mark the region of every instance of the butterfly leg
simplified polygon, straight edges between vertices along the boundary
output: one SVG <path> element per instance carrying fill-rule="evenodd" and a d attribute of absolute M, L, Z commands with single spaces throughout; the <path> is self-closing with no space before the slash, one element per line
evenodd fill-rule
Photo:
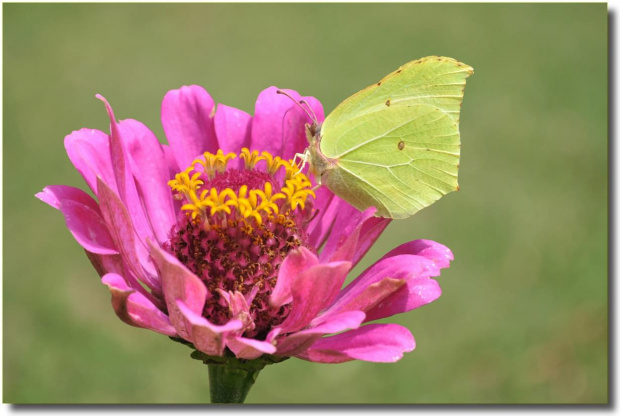
<path fill-rule="evenodd" d="M 292 163 L 297 166 L 298 161 L 296 160 L 299 159 L 303 160 L 304 154 L 300 153 L 296 153 L 293 158 Z"/>
<path fill-rule="evenodd" d="M 293 160 L 293 164 L 297 165 L 297 158 L 299 158 L 302 162 L 301 167 L 300 165 L 299 170 L 295 175 L 303 170 L 309 158 L 309 152 L 307 148 L 305 152 L 304 150 L 304 153 L 296 153 L 294 156 Z"/>

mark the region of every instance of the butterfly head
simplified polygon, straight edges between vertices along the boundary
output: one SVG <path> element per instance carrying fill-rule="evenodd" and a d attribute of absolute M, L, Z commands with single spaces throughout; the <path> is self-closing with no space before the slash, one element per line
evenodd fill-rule
<path fill-rule="evenodd" d="M 306 130 L 306 134 L 308 138 L 309 144 L 313 138 L 317 138 L 320 136 L 321 128 L 321 124 L 320 124 L 315 121 L 311 122 L 313 123 L 306 123 L 305 126 Z"/>
<path fill-rule="evenodd" d="M 322 175 L 334 167 L 333 161 L 325 157 L 320 150 L 321 126 L 313 110 L 306 100 L 297 100 L 290 95 L 285 91 L 279 89 L 275 92 L 286 96 L 291 99 L 294 103 L 306 113 L 312 122 L 305 124 L 306 134 L 309 145 L 305 152 L 298 155 L 304 163 L 309 163 L 311 172 L 320 184 Z"/>

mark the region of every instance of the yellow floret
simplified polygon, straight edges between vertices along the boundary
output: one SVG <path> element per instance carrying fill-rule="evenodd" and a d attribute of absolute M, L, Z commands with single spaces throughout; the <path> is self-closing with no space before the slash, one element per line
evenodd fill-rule
<path fill-rule="evenodd" d="M 236 154 L 231 152 L 225 155 L 220 148 L 215 155 L 209 152 L 204 152 L 204 159 L 196 159 L 192 164 L 191 168 L 194 169 L 197 164 L 202 165 L 204 173 L 208 176 L 209 180 L 213 178 L 217 172 L 224 172 L 226 169 L 228 161 L 236 157 Z"/>
<path fill-rule="evenodd" d="M 259 152 L 255 150 L 251 152 L 248 150 L 250 149 L 243 147 L 239 157 L 244 160 L 246 169 L 253 169 L 256 164 L 260 161 L 265 159 L 264 156 L 259 156 Z"/>
<path fill-rule="evenodd" d="M 236 157 L 234 153 L 224 154 L 221 149 L 214 155 L 208 152 L 204 152 L 204 158 L 195 160 L 189 168 L 177 174 L 168 183 L 176 195 L 187 202 L 180 208 L 194 220 L 204 222 L 207 227 L 208 219 L 217 215 L 231 215 L 233 208 L 244 219 L 254 218 L 257 224 L 262 224 L 264 214 L 270 218 L 279 217 L 280 211 L 283 207 L 288 206 L 294 211 L 298 207 L 304 210 L 306 201 L 309 196 L 315 197 L 310 180 L 301 172 L 297 166 L 278 157 L 274 157 L 267 152 L 250 151 L 244 147 L 239 156 L 244 160 L 246 169 L 254 169 L 259 161 L 266 160 L 266 172 L 273 176 L 282 168 L 286 169 L 284 185 L 279 192 L 274 192 L 272 182 L 265 182 L 263 189 L 249 189 L 245 184 L 236 192 L 229 188 L 219 192 L 215 188 L 201 189 L 205 183 L 201 178 L 213 179 L 217 173 L 225 172 L 228 161 Z"/>

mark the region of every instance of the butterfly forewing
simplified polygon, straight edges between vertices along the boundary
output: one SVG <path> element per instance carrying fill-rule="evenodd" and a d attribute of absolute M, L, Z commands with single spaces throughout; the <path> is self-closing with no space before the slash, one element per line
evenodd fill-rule
<path fill-rule="evenodd" d="M 431 56 L 407 63 L 385 77 L 380 81 L 355 94 L 344 101 L 328 116 L 323 124 L 323 131 L 327 131 L 349 120 L 372 112 L 379 111 L 386 106 L 405 106 L 417 104 L 426 104 L 434 106 L 447 113 L 458 122 L 461 104 L 463 97 L 466 78 L 473 73 L 473 69 L 467 65 L 448 57 Z"/>
<path fill-rule="evenodd" d="M 447 193 L 458 189 L 457 179 L 460 151 L 459 119 L 466 78 L 474 72 L 472 68 L 451 58 L 431 56 L 404 65 L 381 80 L 343 101 L 325 120 L 321 127 L 319 141 L 320 155 L 328 169 L 320 171 L 322 180 L 333 192 L 361 210 L 374 206 L 378 209 L 377 215 L 392 218 L 405 218 L 436 201 Z"/>
<path fill-rule="evenodd" d="M 346 121 L 327 133 L 324 138 L 337 137 L 337 140 L 321 141 L 321 149 L 324 155 L 336 161 L 337 167 L 327 173 L 324 183 L 338 195 L 360 209 L 375 205 L 378 209 L 377 215 L 393 218 L 404 218 L 431 204 L 445 194 L 456 189 L 460 147 L 457 123 L 446 113 L 430 105 L 413 105 L 409 107 L 389 107 Z"/>

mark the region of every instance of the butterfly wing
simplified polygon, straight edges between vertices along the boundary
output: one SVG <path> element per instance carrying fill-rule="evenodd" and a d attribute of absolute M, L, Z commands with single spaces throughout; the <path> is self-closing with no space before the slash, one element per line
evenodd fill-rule
<path fill-rule="evenodd" d="M 379 209 L 376 215 L 393 218 L 405 218 L 434 202 L 447 193 L 458 189 L 457 177 L 460 151 L 460 138 L 458 122 L 466 77 L 474 71 L 470 67 L 450 58 L 428 57 L 407 64 L 385 77 L 382 81 L 361 91 L 343 102 L 328 116 L 321 128 L 320 151 L 336 166 L 324 174 L 322 180 L 332 191 L 359 209 L 375 206 Z"/>
<path fill-rule="evenodd" d="M 430 56 L 405 64 L 386 76 L 380 81 L 358 92 L 339 104 L 323 123 L 323 130 L 328 130 L 350 119 L 369 113 L 382 110 L 389 99 L 391 106 L 406 106 L 416 104 L 427 104 L 432 105 L 449 114 L 458 122 L 460 109 L 462 103 L 466 78 L 473 73 L 473 68 L 452 58 L 435 56 Z"/>

